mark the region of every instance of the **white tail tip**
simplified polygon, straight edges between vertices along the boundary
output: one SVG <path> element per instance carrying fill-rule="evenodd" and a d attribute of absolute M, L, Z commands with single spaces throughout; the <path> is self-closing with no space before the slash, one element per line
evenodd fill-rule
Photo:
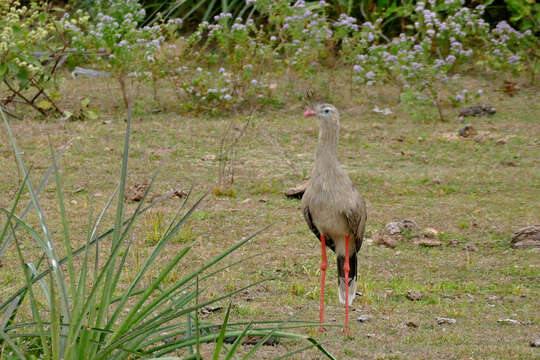
<path fill-rule="evenodd" d="M 340 277 L 338 286 L 339 290 L 339 299 L 340 303 L 344 305 L 345 303 L 345 279 Z M 352 280 L 349 285 L 349 306 L 351 306 L 354 299 L 356 295 L 356 279 L 352 279 Z"/>

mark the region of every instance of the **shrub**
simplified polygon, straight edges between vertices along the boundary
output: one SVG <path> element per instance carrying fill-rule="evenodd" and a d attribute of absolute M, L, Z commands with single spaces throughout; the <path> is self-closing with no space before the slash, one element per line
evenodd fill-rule
<path fill-rule="evenodd" d="M 8 104 L 18 100 L 33 107 L 37 111 L 43 114 L 48 110 L 52 109 L 59 113 L 63 113 L 54 101 L 54 97 L 49 91 L 54 82 L 59 67 L 65 61 L 71 41 L 64 36 L 64 30 L 67 23 L 61 20 L 57 21 L 53 12 L 45 3 L 32 1 L 22 4 L 18 1 L 1 1 L 0 6 L 0 80 L 7 88 L 7 97 L 0 99 L 1 103 Z"/>

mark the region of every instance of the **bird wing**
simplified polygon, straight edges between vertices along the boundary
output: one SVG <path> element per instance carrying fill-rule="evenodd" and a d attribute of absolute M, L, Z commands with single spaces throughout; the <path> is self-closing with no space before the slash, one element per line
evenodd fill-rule
<path fill-rule="evenodd" d="M 321 235 L 319 231 L 315 225 L 314 225 L 310 211 L 308 206 L 304 206 L 303 210 L 303 214 L 306 222 L 311 231 L 313 232 L 319 241 L 320 241 Z M 325 241 L 327 246 L 333 251 L 335 251 L 335 244 L 333 240 L 326 233 L 325 235 Z"/>
<path fill-rule="evenodd" d="M 365 227 L 367 219 L 367 215 L 365 203 L 363 199 L 355 188 L 356 201 L 354 201 L 354 205 L 347 209 L 344 213 L 345 217 L 353 236 L 354 236 L 356 247 L 356 253 L 361 249 L 362 242 L 364 235 Z"/>

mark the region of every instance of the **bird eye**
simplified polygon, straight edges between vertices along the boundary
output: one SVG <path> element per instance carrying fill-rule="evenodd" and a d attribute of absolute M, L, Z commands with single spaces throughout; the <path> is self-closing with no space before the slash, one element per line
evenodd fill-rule
<path fill-rule="evenodd" d="M 326 114 L 329 114 L 330 113 L 330 109 L 329 108 L 325 108 L 323 112 Z"/>

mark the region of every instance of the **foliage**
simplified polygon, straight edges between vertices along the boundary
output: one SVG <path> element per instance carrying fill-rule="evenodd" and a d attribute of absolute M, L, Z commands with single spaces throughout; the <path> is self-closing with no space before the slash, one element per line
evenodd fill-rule
<path fill-rule="evenodd" d="M 348 15 L 356 5 L 346 1 L 335 2 L 298 0 L 292 4 L 286 0 L 250 0 L 243 4 L 268 21 L 260 24 L 250 18 L 246 20 L 241 16 L 244 12 L 223 12 L 201 22 L 190 35 L 179 35 L 184 23 L 180 18 L 171 18 L 171 12 L 155 15 L 153 25 L 144 25 L 148 15 L 139 1 L 104 0 L 95 2 L 89 12 L 80 9 L 71 15 L 65 14 L 59 22 L 63 32 L 57 36 L 66 39 L 90 61 L 109 73 L 119 82 L 125 105 L 128 101 L 130 83 L 143 81 L 154 86 L 154 99 L 159 103 L 159 82 L 166 81 L 174 88 L 181 109 L 185 111 L 207 111 L 214 113 L 242 108 L 251 110 L 270 104 L 279 104 L 282 97 L 297 97 L 309 87 L 316 92 L 327 92 L 328 82 L 318 76 L 323 68 L 348 68 L 351 92 L 380 83 L 392 83 L 410 98 L 412 93 L 424 103 L 423 97 L 436 107 L 440 120 L 444 120 L 443 108 L 446 103 L 456 107 L 472 98 L 457 87 L 456 74 L 465 67 L 478 66 L 491 71 L 503 71 L 516 76 L 525 72 L 533 84 L 540 69 L 539 41 L 531 30 L 518 31 L 505 22 L 500 22 L 493 28 L 484 20 L 486 8 L 492 1 L 472 7 L 464 6 L 464 0 L 430 0 L 426 2 L 378 2 L 380 9 L 370 11 L 377 16 L 360 24 L 356 18 Z M 386 28 L 390 22 L 407 17 L 401 24 L 399 35 L 391 38 Z M 334 14 L 337 9 L 347 9 L 345 13 Z M 220 6 L 229 7 L 226 0 Z M 204 0 L 196 4 L 204 6 Z"/>
<path fill-rule="evenodd" d="M 540 25 L 540 5 L 537 1 L 533 0 L 505 0 L 506 7 L 510 11 L 511 15 L 510 22 L 518 26 L 519 30 L 523 31 L 528 30 L 537 30 Z"/>
<path fill-rule="evenodd" d="M 64 36 L 64 27 L 67 22 L 55 20 L 55 13 L 47 4 L 37 1 L 32 1 L 22 4 L 18 1 L 1 1 L 0 6 L 0 80 L 7 88 L 9 95 L 0 100 L 4 105 L 17 100 L 29 105 L 44 115 L 47 110 L 53 109 L 61 113 L 54 100 L 54 96 L 48 90 L 54 82 L 58 68 L 64 62 L 70 40 Z"/>
<path fill-rule="evenodd" d="M 25 280 L 26 286 L 11 296 L 0 307 L 0 350 L 4 358 L 80 359 L 139 358 L 159 357 L 175 352 L 191 358 L 200 357 L 200 343 L 217 342 L 214 353 L 215 360 L 224 349 L 228 358 L 235 354 L 243 338 L 249 335 L 263 335 L 265 341 L 269 336 L 306 340 L 328 357 L 333 358 L 314 339 L 282 330 L 311 325 L 303 322 L 290 323 L 284 322 L 273 323 L 263 322 L 257 326 L 257 322 L 228 324 L 230 305 L 222 325 L 208 324 L 198 320 L 198 311 L 203 307 L 225 299 L 258 283 L 200 302 L 201 284 L 237 263 L 215 267 L 225 257 L 251 240 L 255 235 L 246 238 L 197 268 L 187 267 L 188 272 L 182 276 L 170 277 L 191 247 L 185 247 L 160 268 L 157 276 L 149 271 L 156 268 L 168 242 L 174 237 L 204 198 L 200 199 L 184 213 L 187 197 L 166 230 L 160 234 L 148 258 L 131 274 L 126 274 L 126 264 L 131 248 L 130 233 L 139 216 L 156 204 L 145 206 L 146 197 L 156 175 L 132 216 L 124 217 L 124 193 L 126 182 L 130 132 L 130 115 L 128 117 L 119 187 L 96 219 L 90 214 L 85 246 L 73 251 L 74 239 L 70 231 L 56 155 L 51 145 L 52 166 L 56 181 L 56 189 L 62 227 L 58 233 L 64 238 L 58 241 L 43 210 L 7 120 L 0 111 L 20 169 L 25 178 L 15 198 L 11 209 L 0 209 L 6 220 L 0 234 L 1 246 L 13 239 Z M 16 209 L 26 188 L 40 221 L 37 229 L 16 214 Z M 29 262 L 21 243 L 22 236 L 30 236 L 42 250 L 42 259 L 36 264 Z M 111 229 L 98 236 L 98 232 L 116 194 L 117 200 L 114 224 Z M 237 341 L 227 350 L 223 344 L 223 338 L 235 336 Z M 44 258 L 49 267 L 44 271 L 39 269 Z M 64 258 L 58 257 L 61 250 L 68 255 Z M 82 255 L 82 259 L 75 261 L 76 255 Z M 104 244 L 110 244 L 110 249 L 104 249 Z M 35 286 L 37 282 L 41 286 L 41 291 Z M 24 314 L 30 309 L 31 316 Z"/>
<path fill-rule="evenodd" d="M 122 90 L 124 103 L 127 108 L 128 102 L 127 76 L 142 78 L 148 77 L 152 73 L 148 71 L 156 61 L 155 57 L 165 38 L 162 33 L 166 30 L 161 25 L 147 26 L 141 26 L 146 13 L 138 1 L 134 0 L 125 1 L 113 0 L 105 0 L 100 2 L 92 9 L 97 13 L 94 20 L 80 27 L 70 23 L 67 29 L 75 47 L 87 55 L 91 61 L 112 72 L 113 76 L 118 80 Z M 79 10 L 71 17 L 66 13 L 65 18 L 70 18 L 76 23 L 78 19 L 88 17 L 86 12 Z M 169 22 L 169 26 L 175 26 L 176 22 Z"/>

